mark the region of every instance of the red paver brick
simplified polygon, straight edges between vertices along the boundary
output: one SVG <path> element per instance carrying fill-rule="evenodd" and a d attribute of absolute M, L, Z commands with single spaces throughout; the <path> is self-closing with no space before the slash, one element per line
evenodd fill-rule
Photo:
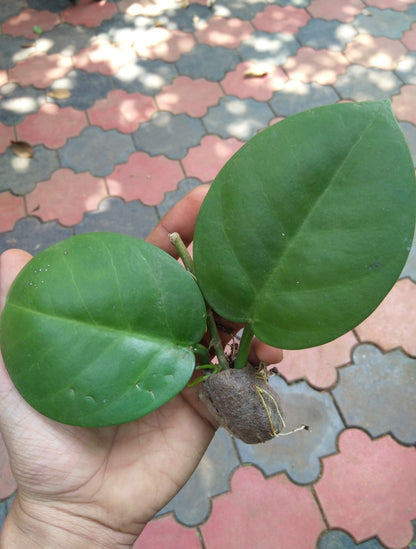
<path fill-rule="evenodd" d="M 224 139 L 214 135 L 207 135 L 202 138 L 200 145 L 190 148 L 188 154 L 182 161 L 185 171 L 188 176 L 197 178 L 203 182 L 209 182 L 213 180 L 219 171 L 229 159 L 244 143 L 235 138 Z"/>
<path fill-rule="evenodd" d="M 404 33 L 401 40 L 408 49 L 411 50 L 416 51 L 416 23 L 414 23 L 409 30 Z"/>
<path fill-rule="evenodd" d="M 348 429 L 341 434 L 339 441 L 340 453 L 323 459 L 323 470 L 322 477 L 315 485 L 316 492 L 330 527 L 343 529 L 351 534 L 357 542 L 376 536 L 380 539 L 381 543 L 390 549 L 404 549 L 413 538 L 412 520 L 416 518 L 416 453 L 414 448 L 401 446 L 388 435 L 373 441 L 363 432 L 357 429 Z"/>
<path fill-rule="evenodd" d="M 107 177 L 107 182 L 111 195 L 120 197 L 127 201 L 139 199 L 146 205 L 156 205 L 162 201 L 166 192 L 176 190 L 179 181 L 183 179 L 183 173 L 178 161 L 169 159 L 162 155 L 153 157 L 143 152 L 137 152 L 130 155 L 127 163 L 116 166 L 112 174 Z"/>
<path fill-rule="evenodd" d="M 85 113 L 70 107 L 60 108 L 57 104 L 49 103 L 41 106 L 38 112 L 27 116 L 22 123 L 16 127 L 18 139 L 29 142 L 32 145 L 42 144 L 52 149 L 56 149 L 64 146 L 68 138 L 77 136 L 88 124 Z"/>
<path fill-rule="evenodd" d="M 139 93 L 128 93 L 123 90 L 111 90 L 105 98 L 97 100 L 91 108 L 87 112 L 91 124 L 100 126 L 105 130 L 116 128 L 123 133 L 131 133 L 137 130 L 141 123 L 150 119 L 156 108 L 155 104 L 152 98 Z"/>
<path fill-rule="evenodd" d="M 231 480 L 231 492 L 213 498 L 211 515 L 207 522 L 200 527 L 206 549 L 251 549 L 258 547 L 265 549 L 312 549 L 316 547 L 317 539 L 325 527 L 317 505 L 309 489 L 292 484 L 285 475 L 277 475 L 266 480 L 258 469 L 250 466 L 237 469 Z"/>
<path fill-rule="evenodd" d="M 11 231 L 17 221 L 25 216 L 24 201 L 22 197 L 18 197 L 7 191 L 0 193 L 0 232 Z"/>
<path fill-rule="evenodd" d="M 41 52 L 35 52 L 27 59 L 18 63 L 9 70 L 9 78 L 11 82 L 16 82 L 23 86 L 33 85 L 38 88 L 45 88 L 50 86 L 54 80 L 62 78 L 73 68 L 72 63 L 70 58 L 59 54 L 48 55 Z"/>
<path fill-rule="evenodd" d="M 407 121 L 416 124 L 416 111 L 415 107 L 416 101 L 416 85 L 404 85 L 401 89 L 399 94 L 394 96 L 391 98 L 393 110 L 397 118 L 402 121 Z"/>
<path fill-rule="evenodd" d="M 27 207 L 29 215 L 34 215 L 45 221 L 56 219 L 63 225 L 70 226 L 78 224 L 82 219 L 85 212 L 95 210 L 103 199 L 108 196 L 103 179 L 95 177 L 88 172 L 76 173 L 67 168 L 62 168 L 55 171 L 50 180 L 38 183 L 35 189 L 30 193 L 26 195 Z"/>
<path fill-rule="evenodd" d="M 296 55 L 287 59 L 283 67 L 292 80 L 299 80 L 306 83 L 313 82 L 323 85 L 327 85 L 335 83 L 339 75 L 345 73 L 349 65 L 348 61 L 341 52 L 323 49 L 324 50 L 316 50 L 310 47 L 304 47 L 299 49 Z"/>
<path fill-rule="evenodd" d="M 174 548 L 183 549 L 202 549 L 198 536 L 197 530 L 193 528 L 187 528 L 177 523 L 172 516 L 169 515 L 149 522 L 134 545 L 132 549 L 170 549 Z"/>
<path fill-rule="evenodd" d="M 12 473 L 11 469 L 8 455 L 3 439 L 0 434 L 0 499 L 4 499 L 8 497 L 15 492 L 17 486 Z"/>
<path fill-rule="evenodd" d="M 118 8 L 120 12 L 125 13 L 131 16 L 143 16 L 152 17 L 160 15 L 170 9 L 174 10 L 177 5 L 177 0 L 159 0 L 156 2 L 153 0 L 121 0 L 118 4 Z"/>
<path fill-rule="evenodd" d="M 351 22 L 365 7 L 364 3 L 360 0 L 312 0 L 312 1 L 308 8 L 309 13 L 314 17 L 329 20 L 337 19 L 342 22 Z"/>
<path fill-rule="evenodd" d="M 126 48 L 118 44 L 112 44 L 106 40 L 101 38 L 96 40 L 89 46 L 79 51 L 74 57 L 74 67 L 82 69 L 88 72 L 99 72 L 104 75 L 113 75 L 122 67 L 132 62 L 135 58 L 135 54 L 132 48 Z"/>
<path fill-rule="evenodd" d="M 394 70 L 402 57 L 408 52 L 400 41 L 391 39 L 386 37 L 374 37 L 368 34 L 359 34 L 352 42 L 348 43 L 344 52 L 351 63 L 358 64 L 368 67 L 373 67 L 388 70 Z"/>
<path fill-rule="evenodd" d="M 293 34 L 297 33 L 301 27 L 305 26 L 310 18 L 309 14 L 303 9 L 292 6 L 286 6 L 282 7 L 277 5 L 269 5 L 261 12 L 256 15 L 253 20 L 253 26 L 259 30 L 271 33 L 277 32 Z"/>
<path fill-rule="evenodd" d="M 218 83 L 201 78 L 195 80 L 187 76 L 178 76 L 171 85 L 165 86 L 155 98 L 160 110 L 165 110 L 175 114 L 185 113 L 193 117 L 201 117 L 205 115 L 209 107 L 216 105 L 223 94 L 221 88 Z"/>
<path fill-rule="evenodd" d="M 225 92 L 230 95 L 234 95 L 243 99 L 251 97 L 259 101 L 268 101 L 276 91 L 281 90 L 288 79 L 283 70 L 277 66 L 264 63 L 245 61 L 240 63 L 236 66 L 235 70 L 227 72 L 221 84 Z M 260 76 L 254 76 L 255 73 Z"/>
<path fill-rule="evenodd" d="M 9 145 L 11 140 L 14 140 L 14 136 L 13 127 L 11 126 L 7 126 L 0 123 L 0 154 L 4 153 Z"/>
<path fill-rule="evenodd" d="M 303 350 L 284 350 L 283 361 L 276 365 L 280 374 L 289 382 L 300 380 L 305 378 L 310 385 L 319 389 L 326 389 L 334 385 L 337 380 L 337 368 L 350 362 L 352 348 L 357 345 L 358 341 L 353 332 L 349 332 L 333 341 L 324 345 Z"/>
<path fill-rule="evenodd" d="M 240 45 L 242 41 L 247 39 L 252 34 L 253 29 L 249 22 L 234 18 L 225 18 L 218 16 L 213 16 L 209 21 L 199 26 L 195 33 L 196 38 L 199 43 L 203 43 L 212 46 L 220 46 L 228 48 L 236 48 Z"/>
<path fill-rule="evenodd" d="M 191 51 L 195 45 L 195 40 L 192 34 L 178 30 L 171 30 L 161 27 L 155 27 L 141 32 L 133 45 L 134 50 L 138 56 L 150 59 L 162 59 L 168 62 L 175 62 L 184 54 Z"/>
<path fill-rule="evenodd" d="M 361 342 L 371 342 L 376 344 L 385 351 L 389 351 L 397 347 L 402 347 L 404 351 L 413 356 L 416 356 L 416 284 L 407 278 L 398 281 L 386 297 L 373 314 L 368 317 L 365 321 L 356 328 L 356 332 Z"/>
<path fill-rule="evenodd" d="M 414 0 L 366 0 L 366 2 L 369 6 L 373 6 L 382 9 L 390 9 L 398 11 L 406 11 L 413 2 L 414 4 Z"/>
<path fill-rule="evenodd" d="M 115 4 L 104 0 L 97 2 L 93 2 L 80 0 L 76 6 L 71 6 L 61 13 L 62 21 L 75 25 L 83 25 L 89 27 L 97 27 L 103 21 L 109 19 L 118 12 L 117 11 Z"/>
<path fill-rule="evenodd" d="M 37 26 L 41 28 L 43 32 L 50 30 L 59 23 L 59 19 L 58 15 L 46 10 L 41 11 L 39 10 L 29 8 L 22 11 L 17 15 L 12 17 L 2 25 L 2 33 L 14 36 L 23 36 L 27 38 L 34 38 L 38 36 L 33 30 L 34 26 Z"/>

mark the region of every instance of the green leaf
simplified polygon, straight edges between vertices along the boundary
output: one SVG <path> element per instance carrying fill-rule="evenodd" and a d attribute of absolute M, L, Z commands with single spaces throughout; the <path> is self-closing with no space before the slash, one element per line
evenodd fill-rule
<path fill-rule="evenodd" d="M 127 422 L 147 414 L 172 398 L 188 383 L 196 362 L 190 346 L 199 342 L 205 331 L 205 304 L 194 279 L 169 255 L 148 243 L 131 237 L 108 233 L 93 233 L 74 237 L 54 245 L 33 258 L 19 274 L 9 293 L 1 321 L 1 347 L 6 366 L 15 385 L 24 398 L 41 413 L 64 423 L 93 427 Z"/>
<path fill-rule="evenodd" d="M 281 121 L 254 137 L 231 158 L 214 181 L 199 213 L 194 240 L 194 259 L 197 278 L 209 304 L 221 315 L 230 320 L 251 324 L 255 334 L 266 343 L 288 349 L 304 348 L 325 343 L 352 329 L 372 312 L 392 287 L 403 267 L 411 246 L 416 212 L 414 167 L 406 142 L 392 112 L 389 100 L 356 104 L 346 103 L 312 109 Z"/>
<path fill-rule="evenodd" d="M 37 25 L 33 26 L 33 32 L 39 35 L 43 33 L 43 31 L 41 27 Z"/>

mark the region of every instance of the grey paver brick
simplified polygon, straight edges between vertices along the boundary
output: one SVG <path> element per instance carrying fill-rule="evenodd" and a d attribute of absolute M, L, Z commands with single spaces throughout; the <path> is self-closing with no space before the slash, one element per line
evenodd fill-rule
<path fill-rule="evenodd" d="M 398 93 L 402 83 L 396 75 L 391 71 L 387 71 L 376 68 L 368 68 L 357 65 L 351 65 L 344 74 L 340 76 L 334 86 L 343 99 L 352 99 L 358 101 L 375 100 L 387 98 Z"/>
<path fill-rule="evenodd" d="M 375 537 L 362 543 L 356 544 L 352 537 L 348 534 L 339 530 L 332 530 L 325 533 L 320 539 L 318 545 L 318 549 L 384 549 L 384 546 L 381 545 Z"/>
<path fill-rule="evenodd" d="M 326 48 L 335 51 L 342 51 L 348 42 L 352 41 L 357 34 L 357 32 L 351 24 L 341 22 L 334 20 L 329 21 L 317 18 L 318 19 L 311 19 L 308 24 L 301 28 L 296 35 L 297 40 L 304 46 L 308 46 L 318 50 Z"/>
<path fill-rule="evenodd" d="M 52 30 L 44 32 L 37 41 L 39 49 L 49 54 L 54 54 L 58 53 L 65 56 L 71 56 L 75 54 L 80 50 L 88 46 L 95 34 L 95 30 L 91 28 L 80 26 L 76 26 L 68 24 L 61 24 L 54 27 Z"/>
<path fill-rule="evenodd" d="M 154 207 L 146 206 L 139 201 L 135 201 L 126 203 L 120 198 L 112 197 L 103 200 L 96 211 L 86 213 L 83 219 L 75 228 L 75 234 L 81 234 L 91 232 L 113 232 L 133 236 L 138 238 L 145 239 L 157 223 L 159 219 Z"/>
<path fill-rule="evenodd" d="M 265 6 L 265 2 L 257 0 L 216 0 L 214 7 L 214 14 L 224 17 L 234 17 L 243 20 L 250 20 L 254 18 L 256 14 L 264 10 Z"/>
<path fill-rule="evenodd" d="M 260 467 L 266 475 L 271 475 L 285 471 L 294 482 L 302 484 L 312 483 L 317 479 L 320 473 L 320 458 L 335 453 L 337 436 L 345 428 L 329 393 L 315 391 L 304 382 L 287 385 L 283 378 L 277 376 L 270 379 L 270 383 L 277 391 L 281 399 L 281 404 L 285 414 L 286 432 L 305 423 L 310 426 L 310 431 L 301 431 L 288 436 L 283 436 L 258 445 L 248 445 L 236 439 L 237 447 L 242 461 L 253 463 Z"/>
<path fill-rule="evenodd" d="M 0 14 L 0 23 L 7 21 L 10 17 L 15 16 L 21 11 L 26 8 L 27 8 L 27 4 L 26 0 L 2 0 Z"/>
<path fill-rule="evenodd" d="M 14 155 L 9 147 L 3 155 L 0 155 L 0 191 L 7 190 L 11 190 L 14 194 L 23 195 L 28 193 L 33 190 L 38 182 L 48 180 L 53 172 L 60 167 L 58 155 L 57 151 L 49 149 L 41 145 L 33 147 L 34 153 L 32 158 L 22 158 Z"/>
<path fill-rule="evenodd" d="M 0 233 L 0 253 L 11 248 L 17 248 L 22 249 L 34 255 L 55 243 L 70 237 L 74 234 L 71 229 L 60 226 L 57 222 L 53 221 L 44 223 L 33 217 L 27 217 L 18 221 L 15 225 L 14 229 L 10 232 Z"/>
<path fill-rule="evenodd" d="M 231 137 L 235 137 L 243 141 L 251 138 L 260 130 L 265 128 L 273 117 L 273 113 L 267 103 L 260 102 L 251 98 L 247 99 L 242 99 L 232 96 L 224 96 L 217 105 L 210 108 L 203 119 L 204 123 L 207 128 L 209 133 L 217 134 L 225 138 Z"/>
<path fill-rule="evenodd" d="M 47 7 L 48 11 L 54 12 L 58 13 L 64 10 L 68 7 L 68 0 L 55 0 L 47 2 Z M 45 10 L 45 0 L 27 0 L 29 7 L 33 9 L 41 10 Z"/>
<path fill-rule="evenodd" d="M 171 83 L 178 73 L 173 63 L 167 63 L 159 59 L 155 60 L 142 59 L 138 59 L 133 63 L 129 64 L 121 68 L 113 77 L 116 87 L 123 89 L 129 93 L 139 92 L 148 95 L 155 95 L 165 86 Z"/>
<path fill-rule="evenodd" d="M 25 59 L 31 55 L 35 51 L 34 48 L 26 48 L 22 47 L 30 41 L 24 37 L 14 37 L 4 34 L 0 36 L 0 69 L 9 69 L 15 65 L 16 63 Z"/>
<path fill-rule="evenodd" d="M 189 147 L 197 145 L 206 132 L 200 120 L 189 116 L 185 114 L 174 115 L 166 111 L 162 111 L 155 114 L 150 121 L 141 124 L 138 130 L 132 134 L 137 149 L 144 151 L 153 156 L 162 154 L 172 159 L 179 159 L 185 156 Z"/>
<path fill-rule="evenodd" d="M 57 89 L 62 88 L 67 89 L 71 92 L 71 96 L 66 99 L 53 99 L 60 107 L 71 106 L 79 110 L 85 110 L 89 108 L 100 98 L 104 98 L 113 87 L 112 81 L 110 77 L 102 75 L 96 72 L 92 73 L 77 69 L 71 71 L 63 78 L 55 80 L 49 89 Z"/>
<path fill-rule="evenodd" d="M 404 83 L 409 84 L 416 84 L 416 52 L 411 52 L 401 60 L 399 62 L 395 71 L 398 76 L 402 79 Z"/>
<path fill-rule="evenodd" d="M 77 172 L 89 171 L 96 176 L 105 176 L 110 174 L 113 170 L 115 165 L 126 162 L 128 156 L 134 152 L 134 149 L 130 135 L 126 134 L 122 134 L 116 130 L 105 131 L 101 128 L 96 126 L 92 126 L 84 129 L 79 136 L 68 139 L 67 143 L 60 150 L 62 166 L 70 168 Z"/>
<path fill-rule="evenodd" d="M 141 32 L 154 26 L 155 22 L 153 18 L 142 16 L 130 16 L 127 14 L 116 14 L 110 19 L 105 19 L 100 25 L 94 29 L 95 33 L 95 38 L 106 39 L 110 42 L 124 44 L 131 46 L 132 43 L 139 38 Z"/>
<path fill-rule="evenodd" d="M 221 46 L 214 47 L 204 44 L 197 44 L 191 52 L 185 54 L 177 61 L 176 65 L 180 74 L 188 76 L 194 79 L 200 78 L 204 78 L 211 81 L 219 81 L 224 77 L 226 72 L 231 70 L 237 65 L 240 60 L 235 51 Z"/>
<path fill-rule="evenodd" d="M 319 84 L 313 83 L 306 84 L 299 81 L 288 81 L 281 91 L 275 92 L 269 103 L 277 116 L 289 116 L 310 108 L 335 103 L 340 99 L 331 86 L 324 86 Z"/>
<path fill-rule="evenodd" d="M 295 55 L 300 46 L 299 42 L 291 34 L 279 33 L 269 33 L 262 31 L 255 31 L 252 35 L 241 43 L 238 50 L 243 60 L 267 62 L 278 66 L 284 64 L 287 58 Z"/>
<path fill-rule="evenodd" d="M 180 200 L 189 192 L 194 188 L 201 184 L 201 181 L 195 178 L 186 178 L 180 182 L 177 189 L 173 191 L 166 193 L 163 202 L 156 207 L 158 212 L 159 216 L 162 217 Z"/>
<path fill-rule="evenodd" d="M 332 392 L 348 426 L 359 426 L 365 429 L 374 437 L 390 433 L 397 439 L 406 444 L 413 444 L 416 440 L 416 427 L 415 416 L 411 411 L 416 409 L 416 394 L 414 390 L 416 382 L 416 360 L 404 354 L 400 349 L 384 354 L 375 346 L 368 344 L 358 345 L 353 352 L 352 365 L 339 370 L 339 382 Z"/>
<path fill-rule="evenodd" d="M 22 87 L 14 83 L 8 83 L 0 88 L 0 122 L 7 125 L 16 125 L 23 121 L 28 114 L 32 114 L 38 111 L 41 106 L 45 103 L 45 96 L 43 91 L 30 86 L 26 87 Z"/>
<path fill-rule="evenodd" d="M 203 5 L 196 3 L 190 3 L 186 9 L 183 9 L 178 1 L 176 9 L 169 9 L 164 11 L 157 17 L 157 21 L 163 24 L 167 28 L 171 30 L 176 29 L 186 32 L 194 32 L 198 26 L 211 18 L 213 14 L 212 10 L 205 5 Z"/>
<path fill-rule="evenodd" d="M 362 13 L 357 16 L 354 21 L 354 25 L 360 33 L 369 34 L 376 37 L 383 36 L 394 39 L 398 39 L 402 37 L 403 33 L 411 27 L 411 19 L 403 12 L 396 11 L 391 9 L 381 9 L 374 7 L 369 7 Z"/>

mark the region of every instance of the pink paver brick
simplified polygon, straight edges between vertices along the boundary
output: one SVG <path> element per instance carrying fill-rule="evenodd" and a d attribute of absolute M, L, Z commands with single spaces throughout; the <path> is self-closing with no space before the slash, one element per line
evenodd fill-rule
<path fill-rule="evenodd" d="M 265 479 L 259 470 L 253 466 L 239 468 L 234 474 L 231 483 L 231 492 L 213 498 L 211 517 L 200 527 L 206 549 L 251 549 L 259 547 L 263 549 L 314 549 L 320 534 L 325 527 L 317 505 L 309 489 L 292 484 L 284 474 Z"/>
<path fill-rule="evenodd" d="M 284 350 L 283 361 L 276 365 L 280 374 L 289 382 L 300 380 L 305 378 L 310 385 L 319 389 L 327 389 L 334 385 L 337 381 L 337 368 L 347 364 L 351 361 L 351 351 L 358 341 L 353 332 L 349 332 L 331 342 L 324 345 L 303 350 Z"/>
<path fill-rule="evenodd" d="M 17 221 L 25 216 L 24 201 L 22 197 L 18 197 L 7 191 L 0 193 L 0 232 L 11 231 Z"/>
<path fill-rule="evenodd" d="M 214 46 L 220 46 L 228 48 L 236 48 L 240 45 L 242 41 L 247 39 L 252 34 L 253 29 L 249 22 L 234 18 L 226 18 L 218 16 L 213 16 L 209 21 L 199 26 L 195 33 L 196 38 L 198 42 Z"/>
<path fill-rule="evenodd" d="M 104 130 L 117 129 L 123 133 L 131 133 L 137 130 L 140 124 L 150 119 L 156 108 L 153 98 L 144 95 L 140 93 L 128 93 L 123 90 L 111 90 L 104 99 L 97 100 L 91 108 L 87 112 L 91 124 L 101 126 Z"/>
<path fill-rule="evenodd" d="M 114 3 L 103 0 L 99 2 L 92 2 L 89 0 L 78 0 L 77 6 L 71 6 L 61 13 L 62 21 L 74 25 L 81 25 L 89 27 L 98 27 L 102 21 L 109 19 L 118 12 Z"/>
<path fill-rule="evenodd" d="M 187 76 L 178 76 L 171 85 L 165 86 L 155 98 L 160 110 L 165 110 L 176 114 L 185 113 L 193 117 L 201 117 L 205 115 L 209 107 L 216 105 L 223 94 L 221 88 L 217 82 L 213 82 L 202 78 L 197 79 L 193 79 Z"/>
<path fill-rule="evenodd" d="M 58 54 L 48 55 L 41 52 L 35 52 L 27 59 L 18 63 L 9 70 L 9 78 L 11 82 L 16 82 L 23 86 L 33 85 L 38 88 L 45 88 L 50 86 L 54 80 L 62 78 L 73 68 L 71 58 Z"/>
<path fill-rule="evenodd" d="M 394 70 L 402 57 L 406 55 L 407 51 L 403 44 L 399 41 L 384 37 L 374 37 L 368 34 L 359 34 L 352 42 L 348 43 L 344 51 L 345 55 L 351 63 L 358 64 L 368 67 L 373 67 L 388 70 Z"/>
<path fill-rule="evenodd" d="M 299 80 L 306 83 L 315 82 L 322 85 L 329 85 L 335 83 L 339 75 L 345 73 L 348 67 L 348 61 L 341 52 L 323 49 L 324 50 L 316 50 L 310 47 L 301 47 L 298 51 L 296 56 L 288 58 L 283 67 L 292 80 Z"/>
<path fill-rule="evenodd" d="M 283 70 L 277 66 L 264 63 L 245 61 L 238 64 L 233 71 L 228 71 L 221 83 L 226 94 L 234 95 L 243 99 L 251 97 L 259 101 L 268 101 L 276 91 L 281 90 L 288 79 Z"/>
<path fill-rule="evenodd" d="M 39 26 L 44 32 L 50 30 L 59 23 L 59 19 L 58 15 L 46 10 L 41 11 L 39 10 L 29 8 L 20 12 L 18 15 L 12 17 L 5 22 L 2 27 L 2 33 L 14 36 L 23 36 L 30 39 L 38 36 L 33 30 L 34 26 Z"/>
<path fill-rule="evenodd" d="M 397 11 L 406 11 L 413 2 L 414 4 L 414 0 L 366 0 L 366 2 L 369 6 L 373 6 L 382 9 L 391 9 Z"/>
<path fill-rule="evenodd" d="M 182 161 L 186 173 L 188 177 L 194 177 L 203 182 L 209 182 L 213 180 L 219 171 L 229 159 L 244 143 L 235 138 L 223 139 L 215 135 L 206 135 L 201 140 L 200 145 L 190 148 L 188 154 Z"/>
<path fill-rule="evenodd" d="M 85 113 L 70 107 L 61 108 L 57 105 L 53 103 L 48 103 L 41 106 L 38 112 L 27 116 L 22 123 L 16 127 L 18 139 L 29 142 L 32 145 L 42 144 L 52 149 L 56 149 L 64 146 L 68 138 L 77 136 L 88 124 Z"/>
<path fill-rule="evenodd" d="M 4 153 L 9 145 L 11 140 L 14 140 L 14 134 L 13 127 L 11 126 L 7 126 L 0 123 L 0 154 Z"/>
<path fill-rule="evenodd" d="M 153 157 L 143 152 L 137 152 L 130 155 L 127 163 L 118 165 L 112 173 L 107 178 L 107 182 L 109 189 L 111 195 L 120 197 L 127 201 L 139 199 L 146 205 L 157 205 L 162 201 L 166 192 L 175 190 L 179 182 L 184 177 L 179 161 L 169 159 L 162 155 Z"/>
<path fill-rule="evenodd" d="M 74 57 L 74 67 L 90 72 L 99 72 L 104 75 L 113 75 L 122 67 L 132 62 L 135 58 L 135 54 L 132 48 L 127 48 L 117 44 L 113 44 L 102 38 L 96 40 L 89 46 L 79 51 Z"/>
<path fill-rule="evenodd" d="M 0 70 L 0 86 L 2 86 L 8 82 L 9 81 L 7 71 L 5 70 Z"/>
<path fill-rule="evenodd" d="M 331 20 L 335 19 L 344 22 L 351 22 L 365 7 L 364 3 L 360 0 L 312 0 L 308 8 L 309 13 L 314 17 L 318 18 L 322 18 L 326 20 Z"/>
<path fill-rule="evenodd" d="M 348 532 L 359 542 L 377 536 L 382 544 L 391 549 L 405 549 L 413 538 L 413 529 L 411 523 L 416 517 L 416 453 L 414 448 L 400 445 L 389 435 L 372 441 L 367 434 L 357 429 L 348 429 L 342 433 L 339 439 L 339 454 L 323 458 L 323 469 L 322 478 L 316 483 L 315 488 L 324 513 L 331 528 L 339 528 Z"/>
<path fill-rule="evenodd" d="M 356 328 L 356 332 L 361 342 L 371 342 L 376 344 L 384 351 L 389 351 L 397 347 L 402 347 L 404 351 L 413 356 L 416 356 L 416 284 L 409 279 L 405 278 L 398 281 L 374 313 Z"/>
<path fill-rule="evenodd" d="M 416 124 L 416 111 L 415 107 L 416 101 L 416 85 L 404 85 L 401 89 L 399 94 L 394 96 L 391 98 L 393 110 L 397 118 L 401 121 L 407 121 Z"/>
<path fill-rule="evenodd" d="M 38 183 L 35 189 L 26 196 L 28 215 L 34 215 L 45 221 L 56 219 L 63 225 L 70 226 L 78 224 L 82 219 L 85 212 L 95 210 L 103 199 L 108 196 L 104 180 L 93 176 L 89 172 L 77 173 L 67 168 L 62 168 L 55 171 L 50 180 Z"/>
<path fill-rule="evenodd" d="M 278 32 L 283 33 L 296 34 L 300 28 L 306 25 L 310 18 L 310 17 L 306 10 L 292 6 L 286 6 L 282 7 L 277 5 L 269 5 L 261 12 L 256 15 L 253 20 L 253 25 L 256 29 L 271 33 Z"/>
<path fill-rule="evenodd" d="M 11 469 L 8 455 L 3 439 L 0 434 L 0 499 L 4 499 L 8 497 L 14 493 L 17 487 L 16 483 L 13 476 Z"/>
<path fill-rule="evenodd" d="M 202 549 L 196 529 L 192 528 L 187 528 L 177 523 L 172 516 L 169 515 L 149 522 L 134 545 L 132 549 L 170 549 L 174 548 L 183 549 Z"/>
<path fill-rule="evenodd" d="M 403 43 L 409 50 L 416 51 L 416 23 L 414 23 L 409 30 L 404 33 L 401 40 Z"/>
<path fill-rule="evenodd" d="M 162 59 L 167 62 L 175 62 L 184 54 L 191 51 L 195 45 L 195 40 L 192 34 L 178 30 L 171 30 L 161 27 L 155 27 L 146 31 L 142 31 L 138 36 L 133 45 L 134 50 L 138 56 L 150 59 Z"/>

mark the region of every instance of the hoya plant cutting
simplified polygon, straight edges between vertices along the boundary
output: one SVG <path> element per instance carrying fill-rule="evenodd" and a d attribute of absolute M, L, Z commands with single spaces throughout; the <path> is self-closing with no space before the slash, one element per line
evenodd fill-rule
<path fill-rule="evenodd" d="M 387 101 L 346 103 L 316 108 L 284 119 L 253 137 L 228 161 L 216 177 L 202 205 L 196 225 L 192 261 L 178 235 L 171 235 L 186 268 L 167 254 L 141 239 L 110 233 L 94 233 L 71 237 L 39 253 L 20 271 L 9 292 L 1 319 L 0 343 L 4 362 L 17 389 L 33 408 L 59 422 L 90 428 L 130 422 L 151 412 L 178 394 L 190 381 L 196 367 L 200 397 L 220 423 L 247 443 L 262 442 L 280 434 L 285 423 L 277 396 L 268 382 L 266 369 L 258 370 L 248 363 L 249 346 L 254 335 L 267 344 L 285 349 L 302 349 L 327 343 L 357 326 L 378 306 L 399 277 L 411 247 L 415 226 L 416 191 L 414 167 L 407 143 Z M 218 317 L 244 326 L 239 346 L 233 345 L 231 358 L 220 343 L 215 321 Z"/>

